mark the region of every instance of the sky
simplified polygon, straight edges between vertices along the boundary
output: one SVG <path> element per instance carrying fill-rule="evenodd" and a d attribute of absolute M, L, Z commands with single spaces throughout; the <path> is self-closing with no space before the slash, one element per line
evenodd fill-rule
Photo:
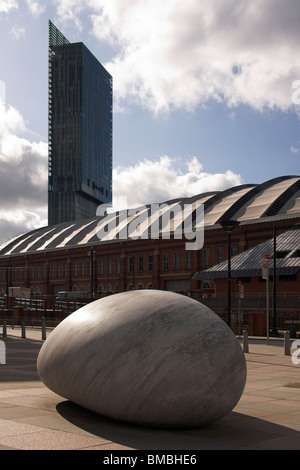
<path fill-rule="evenodd" d="M 113 201 L 126 197 L 129 206 L 137 203 L 144 204 L 224 189 L 242 184 L 260 183 L 279 176 L 300 174 L 300 1 L 295 0 L 128 0 L 0 0 L 0 242 L 47 224 L 48 106 L 48 19 L 52 21 L 71 42 L 83 42 L 112 75 L 114 99 L 113 122 Z"/>

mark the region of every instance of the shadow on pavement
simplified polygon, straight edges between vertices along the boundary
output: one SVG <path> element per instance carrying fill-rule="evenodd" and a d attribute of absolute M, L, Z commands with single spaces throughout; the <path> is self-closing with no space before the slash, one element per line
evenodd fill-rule
<path fill-rule="evenodd" d="M 58 413 L 72 424 L 98 437 L 139 450 L 160 450 L 189 449 L 198 450 L 223 449 L 254 448 L 261 442 L 295 434 L 295 430 L 290 428 L 232 411 L 224 418 L 205 427 L 193 429 L 161 429 L 144 427 L 117 421 L 90 411 L 70 401 L 65 401 L 58 404 L 56 408 Z"/>

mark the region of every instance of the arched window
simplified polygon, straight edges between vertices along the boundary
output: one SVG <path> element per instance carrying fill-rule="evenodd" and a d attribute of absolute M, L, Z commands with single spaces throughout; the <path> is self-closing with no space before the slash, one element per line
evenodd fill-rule
<path fill-rule="evenodd" d="M 203 281 L 202 281 L 201 285 L 201 289 L 211 289 L 211 285 L 210 281 L 205 280 Z"/>
<path fill-rule="evenodd" d="M 107 295 L 108 294 L 112 294 L 113 291 L 112 286 L 111 284 L 108 284 L 106 288 Z"/>
<path fill-rule="evenodd" d="M 101 283 L 98 287 L 97 292 L 98 290 L 98 294 L 101 298 L 103 294 L 103 286 Z"/>

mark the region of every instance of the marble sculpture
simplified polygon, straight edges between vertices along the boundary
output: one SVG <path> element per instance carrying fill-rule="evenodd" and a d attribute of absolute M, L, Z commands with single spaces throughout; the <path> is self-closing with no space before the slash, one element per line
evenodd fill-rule
<path fill-rule="evenodd" d="M 46 386 L 56 393 L 90 410 L 114 419 L 145 426 L 165 428 L 192 428 L 206 425 L 228 414 L 238 402 L 243 392 L 246 380 L 246 363 L 242 349 L 234 334 L 224 321 L 203 304 L 186 296 L 171 292 L 152 290 L 140 290 L 116 294 L 93 302 L 81 308 L 62 321 L 47 338 L 40 351 L 37 364 L 39 375 Z"/>

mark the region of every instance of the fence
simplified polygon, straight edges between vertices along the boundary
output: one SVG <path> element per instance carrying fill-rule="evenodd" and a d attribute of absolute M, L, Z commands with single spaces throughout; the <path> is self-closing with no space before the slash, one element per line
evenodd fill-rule
<path fill-rule="evenodd" d="M 47 296 L 33 295 L 29 299 L 6 297 L 7 296 L 0 297 L 0 326 L 4 320 L 7 324 L 14 325 L 19 325 L 23 322 L 30 326 L 42 326 L 42 318 L 45 318 L 48 326 L 55 326 L 73 312 L 99 297 L 92 299 L 88 297 L 83 298 L 81 297 L 69 299 L 59 299 L 54 296 Z M 237 333 L 247 329 L 251 335 L 263 336 L 265 334 L 266 300 L 265 295 L 261 294 L 251 294 L 245 295 L 245 298 L 239 300 L 237 295 L 232 295 L 231 302 L 231 327 Z M 276 298 L 276 328 L 282 335 L 285 330 L 289 331 L 292 337 L 296 338 L 300 330 L 300 296 L 293 294 L 279 294 Z M 227 323 L 227 298 L 226 294 L 215 294 L 211 296 L 205 296 L 197 292 L 180 292 L 183 294 L 192 297 L 206 305 L 219 315 Z M 273 309 L 272 311 L 272 300 L 269 306 L 269 324 L 271 328 L 274 326 Z"/>
<path fill-rule="evenodd" d="M 69 299 L 59 299 L 54 296 L 32 296 L 28 299 L 22 298 L 2 297 L 0 301 L 0 325 L 4 321 L 10 325 L 19 325 L 23 322 L 31 326 L 41 326 L 43 317 L 45 318 L 48 326 L 55 326 L 65 318 L 76 310 L 82 307 L 93 300 L 90 298 L 83 298 L 81 297 Z"/>

